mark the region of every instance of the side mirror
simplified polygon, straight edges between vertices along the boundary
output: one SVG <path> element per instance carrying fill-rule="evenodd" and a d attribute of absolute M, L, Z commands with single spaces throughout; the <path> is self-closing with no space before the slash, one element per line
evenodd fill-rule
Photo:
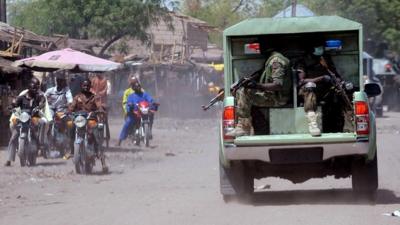
<path fill-rule="evenodd" d="M 374 97 L 381 94 L 382 91 L 381 90 L 380 86 L 376 83 L 368 83 L 364 85 L 364 90 L 368 97 Z"/>

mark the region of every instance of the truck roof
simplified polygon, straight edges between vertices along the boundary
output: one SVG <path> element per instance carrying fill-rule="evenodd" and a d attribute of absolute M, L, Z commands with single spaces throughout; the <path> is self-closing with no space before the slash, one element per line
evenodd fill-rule
<path fill-rule="evenodd" d="M 360 23 L 338 16 L 315 16 L 311 17 L 297 17 L 275 18 L 255 18 L 247 19 L 224 30 L 224 36 L 246 36 L 251 35 L 274 34 L 304 33 L 321 32 L 348 31 L 358 31 L 362 29 L 362 25 Z"/>

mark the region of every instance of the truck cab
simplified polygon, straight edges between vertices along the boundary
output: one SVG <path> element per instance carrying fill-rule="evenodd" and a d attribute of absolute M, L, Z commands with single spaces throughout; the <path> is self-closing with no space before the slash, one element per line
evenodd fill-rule
<path fill-rule="evenodd" d="M 231 85 L 240 78 L 248 76 L 263 67 L 271 51 L 278 51 L 289 59 L 291 63 L 286 82 L 291 84 L 288 101 L 278 107 L 252 107 L 252 121 L 253 131 L 251 135 L 236 137 L 226 135 L 237 125 L 236 106 L 236 98 L 229 91 L 225 92 L 220 130 L 220 148 L 219 152 L 220 174 L 220 189 L 225 201 L 235 196 L 249 195 L 254 192 L 254 179 L 261 179 L 267 177 L 278 177 L 290 180 L 294 183 L 300 183 L 312 178 L 321 178 L 332 175 L 338 178 L 351 177 L 354 192 L 374 195 L 378 187 L 377 153 L 375 115 L 369 108 L 368 97 L 380 94 L 380 87 L 375 83 L 364 84 L 363 74 L 362 24 L 337 16 L 323 16 L 318 17 L 266 18 L 248 19 L 224 30 L 224 80 L 225 90 L 230 90 Z M 306 47 L 320 40 L 334 40 L 342 45 L 333 47 L 324 44 L 326 54 L 332 61 L 343 80 L 351 82 L 354 86 L 350 97 L 351 105 L 351 121 L 338 129 L 331 129 L 329 124 L 335 123 L 337 117 L 326 110 L 338 108 L 334 103 L 318 101 L 318 112 L 321 116 L 319 122 L 322 132 L 321 136 L 315 137 L 309 134 L 304 108 L 299 93 L 299 88 L 294 63 L 305 55 Z"/>

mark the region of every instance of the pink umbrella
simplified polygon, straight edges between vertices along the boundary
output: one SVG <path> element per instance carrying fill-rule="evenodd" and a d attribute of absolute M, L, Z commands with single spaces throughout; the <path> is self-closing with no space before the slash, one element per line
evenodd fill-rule
<path fill-rule="evenodd" d="M 16 67 L 27 67 L 33 70 L 38 71 L 54 71 L 60 69 L 70 70 L 76 72 L 102 72 L 114 70 L 120 67 L 121 63 L 117 63 L 90 55 L 85 53 L 68 48 L 66 49 L 48 52 L 41 55 L 23 59 L 15 61 L 12 65 Z"/>

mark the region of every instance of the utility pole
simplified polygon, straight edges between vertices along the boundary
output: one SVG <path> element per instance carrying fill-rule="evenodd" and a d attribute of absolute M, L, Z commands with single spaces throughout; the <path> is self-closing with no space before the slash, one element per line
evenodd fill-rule
<path fill-rule="evenodd" d="M 6 0 L 0 0 L 0 21 L 6 23 L 7 23 L 7 15 L 6 4 Z"/>
<path fill-rule="evenodd" d="M 296 17 L 296 12 L 297 4 L 297 0 L 292 0 L 291 9 L 292 9 L 291 16 L 292 17 Z"/>

